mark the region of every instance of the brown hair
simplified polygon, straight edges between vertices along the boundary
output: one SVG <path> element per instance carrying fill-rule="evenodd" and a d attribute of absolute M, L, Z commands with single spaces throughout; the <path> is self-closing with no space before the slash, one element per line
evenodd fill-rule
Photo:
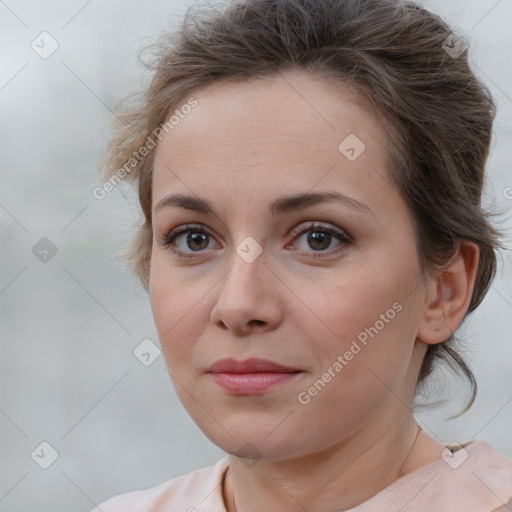
<path fill-rule="evenodd" d="M 447 52 L 456 43 L 452 31 L 442 19 L 412 2 L 391 0 L 244 0 L 232 2 L 220 9 L 189 9 L 179 30 L 164 36 L 156 43 L 152 68 L 155 72 L 147 89 L 122 101 L 117 111 L 117 130 L 104 156 L 103 181 L 108 182 L 157 131 L 171 113 L 196 91 L 220 81 L 268 77 L 288 69 L 308 70 L 333 83 L 348 84 L 361 101 L 386 125 L 389 158 L 387 164 L 390 179 L 408 205 L 414 222 L 418 253 L 424 278 L 443 267 L 456 255 L 461 240 L 472 240 L 480 248 L 480 260 L 472 298 L 466 315 L 474 311 L 487 293 L 496 271 L 496 252 L 501 234 L 488 221 L 490 214 L 481 208 L 481 198 L 495 112 L 495 104 L 486 86 L 476 78 L 469 65 L 466 50 L 459 55 Z M 132 165 L 126 178 L 137 186 L 144 220 L 123 256 L 148 290 L 152 243 L 151 194 L 152 161 L 154 150 Z M 477 387 L 473 374 L 453 345 L 457 340 L 453 335 L 442 344 L 429 345 L 419 374 L 418 387 L 433 372 L 435 359 L 443 360 L 466 375 L 472 387 L 472 397 L 464 412 L 474 403 Z"/>

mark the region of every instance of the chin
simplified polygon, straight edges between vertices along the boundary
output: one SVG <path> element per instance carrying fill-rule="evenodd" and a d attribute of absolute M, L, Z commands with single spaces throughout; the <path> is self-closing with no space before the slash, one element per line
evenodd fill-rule
<path fill-rule="evenodd" d="M 280 417 L 274 421 L 257 422 L 254 418 L 250 425 L 245 422 L 234 422 L 223 421 L 222 427 L 211 420 L 205 429 L 202 424 L 197 424 L 206 436 L 216 445 L 227 453 L 241 458 L 248 459 L 248 465 L 260 459 L 284 459 L 300 455 L 305 446 L 300 440 L 294 441 L 293 433 L 289 431 L 289 425 L 285 428 L 278 425 L 284 418 Z"/>

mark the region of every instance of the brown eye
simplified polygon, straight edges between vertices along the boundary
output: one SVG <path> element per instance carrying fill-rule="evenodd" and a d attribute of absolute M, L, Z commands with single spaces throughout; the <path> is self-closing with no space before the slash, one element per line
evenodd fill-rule
<path fill-rule="evenodd" d="M 209 238 L 208 240 L 209 235 L 204 232 L 193 232 L 189 231 L 185 241 L 186 246 L 192 250 L 202 250 L 208 247 Z"/>
<path fill-rule="evenodd" d="M 201 225 L 184 225 L 174 230 L 167 236 L 161 244 L 162 246 L 167 247 L 179 256 L 186 258 L 194 257 L 194 253 L 198 253 L 200 255 L 208 249 L 213 238 L 211 234 L 206 231 Z"/>
<path fill-rule="evenodd" d="M 324 231 L 308 231 L 307 242 L 312 249 L 317 250 L 324 250 L 328 248 L 331 243 L 332 239 L 332 235 Z"/>
<path fill-rule="evenodd" d="M 320 224 L 309 225 L 298 229 L 293 232 L 295 236 L 294 240 L 304 240 L 306 246 L 298 250 L 311 255 L 315 257 L 319 257 L 333 253 L 343 249 L 352 242 L 351 238 L 343 231 L 333 227 Z M 332 250 L 327 250 L 332 245 L 333 241 L 339 242 Z M 302 236 L 307 234 L 307 238 Z"/>

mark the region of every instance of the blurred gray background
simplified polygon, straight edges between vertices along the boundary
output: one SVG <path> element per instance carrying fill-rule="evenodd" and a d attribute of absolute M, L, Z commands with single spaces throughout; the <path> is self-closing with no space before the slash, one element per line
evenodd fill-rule
<path fill-rule="evenodd" d="M 190 2 L 146 0 L 142 2 L 0 0 L 0 106 L 1 176 L 0 199 L 1 266 L 0 277 L 1 388 L 0 403 L 0 511 L 23 512 L 87 511 L 113 494 L 150 486 L 217 461 L 225 453 L 210 442 L 190 419 L 176 397 L 161 356 L 147 367 L 132 352 L 146 338 L 158 343 L 147 294 L 132 275 L 112 255 L 128 240 L 139 217 L 135 195 L 129 188 L 118 187 L 101 202 L 91 195 L 97 181 L 97 163 L 109 133 L 110 108 L 116 101 L 141 84 L 143 70 L 137 62 L 137 53 L 163 30 L 175 28 Z M 438 376 L 450 401 L 446 406 L 418 411 L 418 420 L 443 443 L 481 438 L 512 458 L 512 342 L 512 260 L 508 252 L 500 259 L 498 276 L 483 304 L 461 331 L 467 356 L 480 385 L 477 400 L 472 410 L 456 420 L 446 421 L 464 403 L 466 389 L 449 377 Z M 512 0 L 435 0 L 422 4 L 445 16 L 470 44 L 470 57 L 477 72 L 491 90 L 499 106 L 486 191 L 486 204 L 512 211 L 512 141 L 511 38 Z M 510 235 L 510 219 L 501 227 Z"/>

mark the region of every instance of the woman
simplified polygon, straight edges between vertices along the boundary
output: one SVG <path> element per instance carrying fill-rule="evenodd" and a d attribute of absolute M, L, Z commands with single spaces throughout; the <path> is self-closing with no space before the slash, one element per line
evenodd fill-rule
<path fill-rule="evenodd" d="M 446 448 L 418 426 L 412 408 L 414 396 L 440 359 L 457 363 L 473 384 L 473 400 L 477 389 L 471 371 L 451 345 L 455 329 L 482 301 L 494 277 L 499 235 L 479 205 L 495 110 L 491 96 L 468 67 L 465 41 L 436 16 L 410 2 L 386 0 L 247 0 L 188 17 L 179 32 L 161 41 L 156 73 L 144 97 L 118 113 L 123 123 L 109 146 L 103 182 L 110 187 L 125 178 L 136 183 L 145 220 L 126 256 L 149 293 L 163 354 L 180 401 L 208 438 L 228 454 L 216 464 L 144 490 L 116 496 L 98 507 L 104 512 L 183 511 L 432 511 L 488 512 L 512 508 L 512 461 L 481 440 Z"/>

